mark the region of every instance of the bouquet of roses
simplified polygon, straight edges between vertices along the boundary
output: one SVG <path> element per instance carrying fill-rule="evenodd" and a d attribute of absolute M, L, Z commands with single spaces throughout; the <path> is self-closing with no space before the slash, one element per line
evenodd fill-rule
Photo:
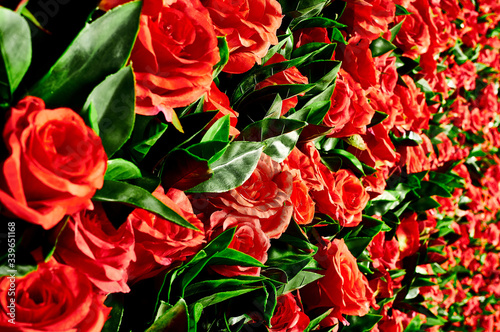
<path fill-rule="evenodd" d="M 5 331 L 275 331 L 495 331 L 500 329 L 500 152 L 500 103 L 498 97 L 500 73 L 500 4 L 495 0 L 147 0 L 142 1 L 0 0 L 0 127 L 3 139 L 0 145 L 0 255 L 0 330 Z"/>

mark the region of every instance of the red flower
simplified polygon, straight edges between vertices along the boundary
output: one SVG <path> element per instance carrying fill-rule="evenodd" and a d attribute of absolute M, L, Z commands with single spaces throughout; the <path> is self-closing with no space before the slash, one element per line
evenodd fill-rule
<path fill-rule="evenodd" d="M 315 257 L 321 267 L 325 269 L 323 278 L 305 286 L 301 292 L 302 301 L 306 306 L 309 311 L 315 308 L 334 308 L 330 316 L 336 318 L 345 323 L 348 321 L 341 314 L 360 316 L 366 315 L 373 300 L 373 293 L 365 276 L 360 272 L 355 259 L 345 244 L 343 239 L 335 239 L 331 242 L 325 239 L 321 240 L 325 243 L 319 246 L 319 250 Z"/>
<path fill-rule="evenodd" d="M 201 231 L 198 231 L 186 228 L 164 219 L 153 213 L 140 209 L 136 209 L 128 216 L 128 221 L 131 222 L 134 230 L 136 242 L 135 249 L 137 261 L 130 264 L 128 271 L 130 280 L 136 281 L 154 276 L 163 270 L 175 266 L 174 264 L 184 261 L 189 257 L 197 253 L 205 241 L 205 236 L 203 231 L 203 225 L 199 219 L 193 214 L 191 204 L 186 196 L 182 191 L 172 188 L 164 195 L 163 190 L 160 186 L 154 193 L 155 197 L 182 216 L 189 222 Z"/>
<path fill-rule="evenodd" d="M 105 293 L 121 292 L 125 293 L 130 291 L 127 283 L 128 277 L 126 270 L 131 261 L 136 261 L 136 256 L 134 250 L 134 236 L 131 224 L 128 220 L 117 230 L 108 219 L 101 205 L 96 205 L 93 211 L 85 210 L 71 216 L 63 231 L 58 238 L 55 255 L 57 259 L 87 275 L 94 285 Z"/>
<path fill-rule="evenodd" d="M 35 97 L 26 97 L 11 109 L 9 118 L 4 128 L 3 137 L 11 154 L 3 164 L 0 179 L 0 199 L 2 211 L 48 229 L 57 224 L 65 214 L 71 214 L 91 205 L 90 199 L 98 188 L 102 188 L 107 158 L 99 137 L 86 125 L 80 116 L 69 108 L 45 109 L 44 101 Z"/>
<path fill-rule="evenodd" d="M 9 293 L 13 278 L 5 276 L 0 279 L 0 330 L 5 331 L 69 331 L 92 332 L 101 330 L 111 310 L 103 304 L 105 296 L 94 292 L 92 284 L 85 275 L 80 273 L 72 267 L 53 262 L 47 263 L 41 263 L 37 270 L 23 277 L 15 279 L 15 317 L 9 317 L 13 297 Z M 14 318 L 15 325 L 7 320 Z"/>
<path fill-rule="evenodd" d="M 263 153 L 256 168 L 248 180 L 239 187 L 218 195 L 210 199 L 215 206 L 220 209 L 229 209 L 235 211 L 241 215 L 258 218 L 261 224 L 262 230 L 271 238 L 279 238 L 289 225 L 293 211 L 293 206 L 290 199 L 293 188 L 293 178 L 291 173 L 285 170 L 282 170 L 282 166 Z"/>
<path fill-rule="evenodd" d="M 419 237 L 420 234 L 419 229 L 419 224 L 416 220 L 417 215 L 414 214 L 409 217 L 403 219 L 398 227 L 396 231 L 396 235 L 398 240 L 400 253 L 400 259 L 415 254 L 418 250 L 420 246 Z"/>
<path fill-rule="evenodd" d="M 136 78 L 136 113 L 144 115 L 154 115 L 161 111 L 168 122 L 178 121 L 173 108 L 186 106 L 195 101 L 209 90 L 212 79 L 213 66 L 219 61 L 219 56 L 216 37 L 208 11 L 201 4 L 198 0 L 173 0 L 153 13 L 146 14 L 144 9 L 140 21 L 140 28 L 137 40 L 132 51 L 131 60 Z"/>
<path fill-rule="evenodd" d="M 270 45 L 278 44 L 276 34 L 276 30 L 280 27 L 282 19 L 281 7 L 278 1 L 274 0 L 236 0 L 232 1 L 216 0 L 202 0 L 203 5 L 207 8 L 214 23 L 215 29 L 218 36 L 226 36 L 230 53 L 229 61 L 223 70 L 229 73 L 242 73 L 249 70 L 256 62 L 260 64 L 261 58 L 265 56 Z"/>
<path fill-rule="evenodd" d="M 355 227 L 361 222 L 362 212 L 369 200 L 369 195 L 364 188 L 360 180 L 349 170 L 341 169 L 337 172 L 333 173 L 324 166 L 322 168 L 322 175 L 325 182 L 325 188 L 320 191 L 313 191 L 312 196 L 316 203 L 318 211 L 326 214 L 339 221 L 342 226 L 349 227 Z"/>
<path fill-rule="evenodd" d="M 394 40 L 394 44 L 398 46 L 402 50 L 404 55 L 411 58 L 415 58 L 419 55 L 427 52 L 431 43 L 428 26 L 416 8 L 411 4 L 406 9 L 413 14 L 409 15 L 401 16 L 396 16 L 394 23 L 397 24 L 404 20 L 404 21 L 399 32 Z"/>
<path fill-rule="evenodd" d="M 271 332 L 303 332 L 308 325 L 310 321 L 309 317 L 305 314 L 297 304 L 296 299 L 291 293 L 287 293 L 278 297 L 276 307 L 271 322 L 269 330 Z"/>
<path fill-rule="evenodd" d="M 347 5 L 341 17 L 340 22 L 348 25 L 348 31 L 354 34 L 370 40 L 375 40 L 383 33 L 387 31 L 389 23 L 393 21 L 396 7 L 392 0 L 370 0 L 364 1 L 350 0 L 346 0 Z"/>
<path fill-rule="evenodd" d="M 267 252 L 270 247 L 270 240 L 261 228 L 258 219 L 254 217 L 244 216 L 233 212 L 228 214 L 226 211 L 218 211 L 211 214 L 209 228 L 207 231 L 207 237 L 209 241 L 212 240 L 225 230 L 236 227 L 236 232 L 229 246 L 231 248 L 249 255 L 253 257 L 262 263 L 266 262 L 268 257 Z M 212 267 L 213 270 L 222 275 L 229 277 L 241 275 L 252 275 L 259 276 L 261 267 L 248 267 L 233 265 L 218 265 Z"/>

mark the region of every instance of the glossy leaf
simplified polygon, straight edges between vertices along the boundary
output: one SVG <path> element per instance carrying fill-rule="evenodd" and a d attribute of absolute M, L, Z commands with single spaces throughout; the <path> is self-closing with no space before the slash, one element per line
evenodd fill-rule
<path fill-rule="evenodd" d="M 174 306 L 169 309 L 152 324 L 145 332 L 161 332 L 165 331 L 180 332 L 188 330 L 188 316 L 187 311 L 188 311 L 186 302 L 181 298 Z"/>
<path fill-rule="evenodd" d="M 212 256 L 209 265 L 233 265 L 255 267 L 264 267 L 266 266 L 252 256 L 251 256 L 231 248 L 227 248 Z"/>
<path fill-rule="evenodd" d="M 134 126 L 135 116 L 135 81 L 133 72 L 130 66 L 122 69 L 116 73 L 109 76 L 92 91 L 83 107 L 82 115 L 91 128 L 100 136 L 102 143 L 108 157 L 112 156 L 130 137 Z"/>
<path fill-rule="evenodd" d="M 230 291 L 221 292 L 209 295 L 197 301 L 197 303 L 199 303 L 205 307 L 205 308 L 212 305 L 228 300 L 232 298 L 237 297 L 242 295 L 262 288 L 262 286 L 257 286 L 253 288 L 246 288 Z"/>
<path fill-rule="evenodd" d="M 209 180 L 204 182 L 189 190 L 189 192 L 224 192 L 235 188 L 243 184 L 250 176 L 257 165 L 263 149 L 263 144 L 256 142 L 232 142 L 221 157 L 210 166 L 213 172 L 213 176 Z"/>
<path fill-rule="evenodd" d="M 349 152 L 345 150 L 339 149 L 335 149 L 328 152 L 328 154 L 322 157 L 323 160 L 330 169 L 335 172 L 342 168 L 349 168 L 354 172 L 363 176 L 366 175 L 362 164 L 354 155 Z"/>
<path fill-rule="evenodd" d="M 116 72 L 124 66 L 127 62 L 138 31 L 141 8 L 141 3 L 136 1 L 128 3 L 111 10 L 84 28 L 78 35 L 70 46 L 51 68 L 48 73 L 29 90 L 28 94 L 40 97 L 45 101 L 48 107 L 68 106 L 74 109 L 78 109 L 83 105 L 85 98 L 93 87 L 104 80 L 107 76 Z"/>
<path fill-rule="evenodd" d="M 169 188 L 175 188 L 184 191 L 194 187 L 197 185 L 206 181 L 212 177 L 212 171 L 209 166 L 207 160 L 199 157 L 184 149 L 176 149 L 169 154 L 165 159 L 161 174 L 161 181 L 163 186 L 166 190 Z"/>
<path fill-rule="evenodd" d="M 372 51 L 372 55 L 373 57 L 377 57 L 389 52 L 397 48 L 396 46 L 389 41 L 381 37 L 380 37 L 376 39 L 370 44 L 370 50 Z"/>
<path fill-rule="evenodd" d="M 28 24 L 23 17 L 6 8 L 0 6 L 0 105 L 9 102 L 14 92 L 22 80 L 30 65 L 32 53 L 30 31 Z"/>
<path fill-rule="evenodd" d="M 298 140 L 300 134 L 299 130 L 307 125 L 305 122 L 288 119 L 264 119 L 247 126 L 240 134 L 239 139 L 246 141 L 264 142 L 266 146 L 263 151 L 265 153 L 273 158 L 276 162 L 282 162 L 290 153 Z"/>
<path fill-rule="evenodd" d="M 106 172 L 104 178 L 106 180 L 113 180 L 117 181 L 138 178 L 142 176 L 139 168 L 133 163 L 123 159 L 118 158 L 116 159 L 112 159 L 108 160 Z"/>
<path fill-rule="evenodd" d="M 323 277 L 323 275 L 312 271 L 308 271 L 304 269 L 301 271 L 290 280 L 286 284 L 279 292 L 279 295 L 288 293 L 301 288 L 308 284 L 313 282 Z"/>
<path fill-rule="evenodd" d="M 214 293 L 224 291 L 229 291 L 237 289 L 241 289 L 243 287 L 249 287 L 246 285 L 251 285 L 255 286 L 256 282 L 260 286 L 259 282 L 265 279 L 264 277 L 242 276 L 243 277 L 227 278 L 221 279 L 203 280 L 199 282 L 189 285 L 186 289 L 185 293 L 187 297 L 192 296 L 196 296 L 203 293 Z"/>
<path fill-rule="evenodd" d="M 332 27 L 339 28 L 343 28 L 347 26 L 334 20 L 330 19 L 326 17 L 313 17 L 301 21 L 292 27 L 292 30 L 297 30 L 305 28 L 322 27 L 327 28 Z"/>
<path fill-rule="evenodd" d="M 346 318 L 350 324 L 349 326 L 344 326 L 342 330 L 344 332 L 367 332 L 372 330 L 376 323 L 381 320 L 383 316 L 379 315 L 372 314 L 368 314 L 363 316 L 347 316 Z"/>
<path fill-rule="evenodd" d="M 215 141 L 208 141 L 195 144 L 192 145 L 186 149 L 190 153 L 200 158 L 207 160 L 209 164 L 211 164 L 220 158 L 224 153 L 229 145 L 229 142 L 223 141 L 213 140 Z"/>
<path fill-rule="evenodd" d="M 222 141 L 227 142 L 229 141 L 230 121 L 229 115 L 226 115 L 216 121 L 207 131 L 202 138 L 200 142 L 215 141 Z"/>
<path fill-rule="evenodd" d="M 225 36 L 219 36 L 218 38 L 217 36 L 218 42 L 218 46 L 220 59 L 218 63 L 214 66 L 214 71 L 213 76 L 214 78 L 218 76 L 223 69 L 226 64 L 227 64 L 229 57 L 229 50 L 227 42 Z"/>
<path fill-rule="evenodd" d="M 184 227 L 195 230 L 199 230 L 194 226 L 192 225 L 181 216 L 160 201 L 145 189 L 123 182 L 109 180 L 105 180 L 102 188 L 95 193 L 93 200 L 104 202 L 116 202 L 121 203 L 146 210 L 157 214 L 163 218 Z"/>

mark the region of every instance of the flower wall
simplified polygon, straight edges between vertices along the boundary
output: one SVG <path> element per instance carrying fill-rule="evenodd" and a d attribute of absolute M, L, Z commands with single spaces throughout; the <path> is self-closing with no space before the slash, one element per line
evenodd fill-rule
<path fill-rule="evenodd" d="M 0 1 L 0 105 L 3 142 L 0 147 L 0 216 L 2 228 L 0 268 L 0 330 L 5 331 L 268 331 L 500 331 L 500 227 L 499 89 L 500 55 L 500 5 L 494 0 L 238 0 L 180 0 L 24 1 Z"/>

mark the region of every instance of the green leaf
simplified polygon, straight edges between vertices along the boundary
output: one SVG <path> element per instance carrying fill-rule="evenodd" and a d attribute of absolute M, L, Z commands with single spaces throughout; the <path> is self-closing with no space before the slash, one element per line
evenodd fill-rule
<path fill-rule="evenodd" d="M 331 105 L 331 101 L 327 100 L 323 101 L 319 100 L 301 108 L 299 111 L 295 112 L 287 117 L 289 119 L 299 120 L 303 121 L 307 121 L 309 124 L 318 125 L 322 122 L 324 117 L 329 110 Z M 333 92 L 333 88 L 331 91 Z"/>
<path fill-rule="evenodd" d="M 189 192 L 224 192 L 235 188 L 243 184 L 250 176 L 256 167 L 261 155 L 263 148 L 263 144 L 256 142 L 232 142 L 221 157 L 210 166 L 213 172 L 213 176 L 208 181 L 204 182 L 189 190 Z"/>
<path fill-rule="evenodd" d="M 379 315 L 372 314 L 368 314 L 361 317 L 359 316 L 346 316 L 346 318 L 350 324 L 349 326 L 344 326 L 342 330 L 344 332 L 366 332 L 371 331 L 374 326 L 381 320 L 383 316 Z"/>
<path fill-rule="evenodd" d="M 199 282 L 194 283 L 188 286 L 185 291 L 186 297 L 192 296 L 196 296 L 200 294 L 207 293 L 217 293 L 223 291 L 229 291 L 237 289 L 241 289 L 243 287 L 248 287 L 247 285 L 255 284 L 265 279 L 265 277 L 242 276 L 237 278 L 232 278 L 204 280 Z"/>
<path fill-rule="evenodd" d="M 278 36 L 279 43 L 275 45 L 270 48 L 265 56 L 261 59 L 261 63 L 264 64 L 275 54 L 279 52 L 283 47 L 286 43 L 290 42 L 293 37 L 292 33 L 287 33 L 289 34 Z"/>
<path fill-rule="evenodd" d="M 397 48 L 396 46 L 389 41 L 381 37 L 380 37 L 376 39 L 370 44 L 370 50 L 372 51 L 372 55 L 373 57 L 377 57 L 389 52 Z"/>
<path fill-rule="evenodd" d="M 212 305 L 225 301 L 232 298 L 237 297 L 242 295 L 262 288 L 262 286 L 255 286 L 257 287 L 250 288 L 246 288 L 237 290 L 221 292 L 210 295 L 201 299 L 196 302 L 199 303 L 205 307 L 205 308 Z"/>
<path fill-rule="evenodd" d="M 209 265 L 233 265 L 255 267 L 264 267 L 266 266 L 253 257 L 249 255 L 231 248 L 227 248 L 213 255 L 210 261 Z"/>
<path fill-rule="evenodd" d="M 313 17 L 301 21 L 299 22 L 291 28 L 292 30 L 293 31 L 306 28 L 322 27 L 327 28 L 332 27 L 339 28 L 343 28 L 348 26 L 343 24 L 342 24 L 334 20 L 324 17 Z"/>
<path fill-rule="evenodd" d="M 434 196 L 434 195 L 442 197 L 452 197 L 451 193 L 446 187 L 439 183 L 432 181 L 421 181 L 420 186 L 421 184 L 421 188 L 416 192 L 421 196 Z"/>
<path fill-rule="evenodd" d="M 118 181 L 142 177 L 140 169 L 136 165 L 129 161 L 119 158 L 113 159 L 108 160 L 106 172 L 104 178 L 106 180 L 113 180 Z"/>
<path fill-rule="evenodd" d="M 377 110 L 374 114 L 370 123 L 367 127 L 368 128 L 372 127 L 382 122 L 389 117 L 389 115 L 385 113 L 378 111 Z"/>
<path fill-rule="evenodd" d="M 51 68 L 48 73 L 29 90 L 26 94 L 41 97 L 49 107 L 67 106 L 78 110 L 83 104 L 87 95 L 94 86 L 101 82 L 108 76 L 120 70 L 127 62 L 137 35 L 141 10 L 141 2 L 134 1 L 114 8 L 83 29 L 64 53 Z"/>
<path fill-rule="evenodd" d="M 13 94 L 30 66 L 32 53 L 30 30 L 28 24 L 23 17 L 6 8 L 0 6 L 0 104 L 9 102 Z"/>
<path fill-rule="evenodd" d="M 331 60 L 315 60 L 310 63 L 306 66 L 300 68 L 301 72 L 308 77 L 309 83 L 314 83 L 314 87 L 308 91 L 306 95 L 310 96 L 314 96 L 322 92 L 329 86 L 333 83 L 336 78 L 342 62 Z"/>
<path fill-rule="evenodd" d="M 372 240 L 372 237 L 355 237 L 353 238 L 349 238 L 345 239 L 345 243 L 349 250 L 352 254 L 356 258 L 360 256 L 368 245 Z"/>
<path fill-rule="evenodd" d="M 128 66 L 109 76 L 92 91 L 82 109 L 82 115 L 91 128 L 101 137 L 102 143 L 108 157 L 112 156 L 130 137 L 134 126 L 135 116 L 135 82 L 132 68 Z"/>
<path fill-rule="evenodd" d="M 108 307 L 112 307 L 112 309 L 107 320 L 102 329 L 101 332 L 119 332 L 122 321 L 124 311 L 123 302 L 123 294 L 111 294 L 106 297 L 104 304 Z"/>
<path fill-rule="evenodd" d="M 290 280 L 287 283 L 279 292 L 279 295 L 288 293 L 301 288 L 306 285 L 311 283 L 323 277 L 323 275 L 321 274 L 310 271 L 304 270 L 301 271 Z"/>
<path fill-rule="evenodd" d="M 168 154 L 164 161 L 163 167 L 161 173 L 161 181 L 164 188 L 175 188 L 184 191 L 194 187 L 197 185 L 206 181 L 212 177 L 212 171 L 209 166 L 207 160 L 199 157 L 184 149 L 176 149 Z"/>
<path fill-rule="evenodd" d="M 181 299 L 173 306 L 169 309 L 154 322 L 145 332 L 162 332 L 166 331 L 179 332 L 183 332 L 188 330 L 188 309 L 185 300 Z"/>
<path fill-rule="evenodd" d="M 136 113 L 134 127 L 130 139 L 125 144 L 125 149 L 132 157 L 134 161 L 138 163 L 144 158 L 151 148 L 163 134 L 167 129 L 168 125 L 159 121 L 156 117 L 150 116 L 143 116 Z"/>
<path fill-rule="evenodd" d="M 229 141 L 230 123 L 230 119 L 229 115 L 226 115 L 216 121 L 207 131 L 202 138 L 200 142 L 215 141 L 222 141 L 227 142 Z"/>
<path fill-rule="evenodd" d="M 211 164 L 220 158 L 226 150 L 229 145 L 229 141 L 221 141 L 216 140 L 212 141 L 207 141 L 191 145 L 186 150 L 196 156 L 203 159 L 208 160 L 208 163 Z"/>
<path fill-rule="evenodd" d="M 407 10 L 407 9 L 400 5 L 397 5 L 396 3 L 396 16 L 408 15 L 412 15 L 412 13 Z"/>
<path fill-rule="evenodd" d="M 431 209 L 436 208 L 441 206 L 437 201 L 430 197 L 423 197 L 414 202 L 410 205 L 411 209 L 415 211 L 425 211 Z"/>
<path fill-rule="evenodd" d="M 264 142 L 266 146 L 263 151 L 265 153 L 273 158 L 276 162 L 282 162 L 287 157 L 294 147 L 300 135 L 300 129 L 306 126 L 306 122 L 288 119 L 272 119 L 268 118 L 256 122 L 248 126 L 240 133 L 239 140 L 260 142 Z"/>
<path fill-rule="evenodd" d="M 326 311 L 317 317 L 311 320 L 304 332 L 309 332 L 314 329 L 318 327 L 321 321 L 329 315 L 333 310 L 333 308 Z"/>
<path fill-rule="evenodd" d="M 366 175 L 362 164 L 354 155 L 349 152 L 345 150 L 339 149 L 335 149 L 328 152 L 328 155 L 323 156 L 322 159 L 325 163 L 331 170 L 335 172 L 342 168 L 349 168 L 354 172 L 362 176 Z M 340 160 L 340 166 L 338 161 Z"/>
<path fill-rule="evenodd" d="M 403 23 L 404 23 L 405 19 L 403 19 L 403 20 L 394 26 L 389 30 L 391 33 L 391 37 L 390 42 L 393 42 L 395 38 L 399 32 L 401 28 Z"/>
<path fill-rule="evenodd" d="M 95 193 L 93 200 L 105 202 L 117 202 L 122 203 L 149 211 L 157 214 L 163 218 L 184 227 L 195 230 L 199 230 L 187 221 L 173 210 L 160 201 L 145 189 L 127 183 L 110 180 L 105 180 L 102 188 Z"/>
<path fill-rule="evenodd" d="M 225 36 L 219 36 L 217 37 L 218 41 L 218 45 L 220 60 L 214 67 L 213 78 L 217 77 L 223 69 L 226 64 L 227 64 L 229 57 L 229 50 L 226 38 Z"/>

